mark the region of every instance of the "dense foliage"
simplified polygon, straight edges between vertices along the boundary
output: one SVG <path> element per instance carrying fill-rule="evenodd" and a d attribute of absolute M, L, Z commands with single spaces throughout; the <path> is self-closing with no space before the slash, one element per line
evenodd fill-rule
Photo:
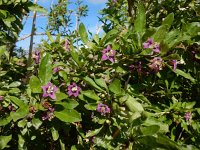
<path fill-rule="evenodd" d="M 176 13 L 167 12 L 166 17 L 161 19 L 158 26 L 152 19 L 152 24 L 147 20 L 148 14 L 145 10 L 146 6 L 145 3 L 136 2 L 133 8 L 135 15 L 134 19 L 126 17 L 130 14 L 123 9 L 114 11 L 121 13 L 120 20 L 116 21 L 115 16 L 107 16 L 111 24 L 106 24 L 105 18 L 101 20 L 105 22 L 105 33 L 100 36 L 96 34 L 90 37 L 84 25 L 80 23 L 78 31 L 80 40 L 77 44 L 77 35 L 72 35 L 62 39 L 59 34 L 55 40 L 47 30 L 47 34 L 49 39 L 39 46 L 33 55 L 33 62 L 31 67 L 25 68 L 26 59 L 13 57 L 11 64 L 7 64 L 5 59 L 1 62 L 0 83 L 0 149 L 75 149 L 136 149 L 140 150 L 147 149 L 173 149 L 177 150 L 196 149 L 200 149 L 200 123 L 199 119 L 200 115 L 200 105 L 199 101 L 200 93 L 200 60 L 199 37 L 200 27 L 199 22 L 190 22 L 190 19 L 179 27 L 180 20 L 175 19 Z M 107 6 L 114 7 L 120 5 L 121 1 L 109 1 Z M 123 5 L 128 7 L 128 3 Z"/>

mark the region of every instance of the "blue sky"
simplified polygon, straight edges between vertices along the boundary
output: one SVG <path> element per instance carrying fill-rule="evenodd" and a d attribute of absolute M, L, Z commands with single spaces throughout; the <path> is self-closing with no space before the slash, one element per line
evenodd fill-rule
<path fill-rule="evenodd" d="M 83 0 L 84 5 L 88 5 L 88 16 L 81 19 L 81 22 L 83 22 L 88 30 L 90 30 L 93 34 L 96 30 L 97 26 L 101 25 L 100 21 L 99 23 L 98 20 L 98 16 L 100 16 L 98 13 L 99 11 L 105 7 L 105 2 L 106 4 L 107 0 Z M 44 29 L 46 25 L 47 21 L 46 17 L 38 17 L 36 21 L 36 28 L 37 28 L 36 32 L 39 33 L 44 33 L 45 31 Z M 18 38 L 21 38 L 31 33 L 32 19 L 33 18 L 28 18 L 25 23 L 24 28 L 20 34 L 20 37 Z M 38 4 L 49 10 L 50 7 L 52 2 L 55 4 L 56 2 L 57 4 L 57 0 L 38 0 Z M 27 39 L 17 42 L 17 47 L 21 47 L 26 50 L 28 51 L 29 48 L 30 38 L 27 38 Z M 34 36 L 34 41 L 35 45 L 39 44 L 41 40 L 42 39 L 46 39 L 46 36 Z M 75 28 L 75 22 L 73 25 L 73 28 Z M 72 0 L 70 1 L 74 1 L 76 0 Z M 73 21 L 75 18 L 74 16 Z M 32 14 L 29 15 L 32 16 Z"/>

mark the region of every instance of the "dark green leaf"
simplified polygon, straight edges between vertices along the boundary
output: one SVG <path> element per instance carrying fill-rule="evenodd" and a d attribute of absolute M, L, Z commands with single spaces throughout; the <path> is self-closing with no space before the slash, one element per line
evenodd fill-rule
<path fill-rule="evenodd" d="M 57 130 L 53 127 L 51 129 L 52 136 L 54 141 L 58 140 L 59 136 L 59 134 Z"/>
<path fill-rule="evenodd" d="M 89 98 L 93 99 L 94 100 L 99 101 L 100 100 L 100 96 L 99 98 L 93 90 L 88 90 L 86 91 L 82 91 L 81 93 Z"/>
<path fill-rule="evenodd" d="M 168 25 L 169 29 L 170 28 L 173 22 L 174 18 L 174 13 L 170 13 L 164 20 L 162 23 L 162 25 Z"/>
<path fill-rule="evenodd" d="M 86 83 L 90 85 L 96 89 L 100 91 L 104 91 L 93 81 L 94 80 L 89 77 L 87 76 L 82 79 L 86 82 Z"/>
<path fill-rule="evenodd" d="M 52 60 L 51 55 L 47 53 L 44 57 L 45 58 L 42 58 L 39 68 L 39 77 L 43 86 L 44 85 L 46 84 L 51 80 L 52 76 Z"/>
<path fill-rule="evenodd" d="M 134 98 L 129 95 L 128 94 L 127 100 L 125 102 L 126 106 L 128 107 L 130 111 L 135 112 L 140 112 L 144 111 L 143 106 Z"/>
<path fill-rule="evenodd" d="M 109 86 L 109 90 L 114 93 L 118 95 L 121 94 L 122 90 L 121 92 L 121 83 L 119 79 L 114 79 L 114 80 Z"/>
<path fill-rule="evenodd" d="M 141 36 L 143 33 L 144 33 L 146 24 L 146 18 L 145 11 L 144 7 L 142 3 L 138 3 L 137 6 L 137 13 L 136 18 L 134 23 L 135 31 L 140 33 Z"/>
<path fill-rule="evenodd" d="M 7 147 L 8 142 L 12 139 L 12 135 L 8 135 L 10 136 L 0 136 L 0 148 L 1 150 Z"/>
<path fill-rule="evenodd" d="M 83 23 L 82 22 L 79 26 L 79 33 L 82 41 L 86 44 L 88 41 L 88 36 L 87 32 Z"/>
<path fill-rule="evenodd" d="M 60 101 L 68 98 L 68 94 L 67 96 L 65 93 L 59 92 L 61 93 L 56 93 L 56 101 Z"/>
<path fill-rule="evenodd" d="M 106 88 L 104 89 L 108 89 L 108 88 L 105 81 L 103 80 L 105 79 L 100 78 L 96 78 L 94 79 L 97 84 L 101 87 Z"/>
<path fill-rule="evenodd" d="M 82 119 L 81 120 L 81 115 L 75 110 L 69 110 L 65 109 L 62 111 L 55 111 L 54 113 L 57 118 L 64 122 L 70 123 L 77 122 L 81 121 Z"/>
<path fill-rule="evenodd" d="M 91 137 L 96 135 L 100 132 L 103 127 L 104 126 L 100 127 L 102 128 L 96 129 L 93 131 L 89 131 L 86 135 L 86 137 Z"/>
<path fill-rule="evenodd" d="M 30 81 L 29 79 L 29 83 L 32 93 L 41 93 L 41 84 L 39 79 L 35 76 L 31 76 Z"/>
<path fill-rule="evenodd" d="M 152 135 L 158 132 L 160 128 L 160 126 L 156 125 L 152 125 L 150 126 L 145 127 L 141 127 L 141 129 L 140 129 L 143 135 Z"/>
<path fill-rule="evenodd" d="M 185 73 L 184 71 L 177 69 L 176 69 L 175 73 L 182 76 L 187 79 L 188 79 L 192 82 L 195 83 L 195 79 L 188 73 Z"/>
<path fill-rule="evenodd" d="M 156 42 L 160 42 L 164 39 L 166 34 L 167 34 L 169 26 L 167 25 L 163 25 L 159 27 L 156 32 L 153 36 L 154 41 Z"/>

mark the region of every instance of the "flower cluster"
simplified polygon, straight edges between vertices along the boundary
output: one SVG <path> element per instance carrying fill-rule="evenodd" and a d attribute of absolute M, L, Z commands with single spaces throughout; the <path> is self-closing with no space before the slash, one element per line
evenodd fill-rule
<path fill-rule="evenodd" d="M 50 121 L 55 117 L 54 114 L 55 109 L 50 107 L 49 107 L 47 111 L 44 112 L 42 116 L 42 120 L 49 120 Z"/>
<path fill-rule="evenodd" d="M 152 52 L 159 53 L 160 53 L 160 47 L 158 43 L 154 42 L 152 38 L 150 38 L 145 42 L 143 44 L 143 48 L 146 49 L 151 49 L 154 51 Z"/>
<path fill-rule="evenodd" d="M 102 58 L 100 59 L 105 60 L 110 60 L 113 64 L 115 61 L 114 56 L 116 55 L 116 51 L 114 49 L 113 51 L 110 45 L 108 45 L 107 48 L 106 47 L 103 51 L 102 49 Z"/>
<path fill-rule="evenodd" d="M 108 105 L 100 103 L 99 103 L 96 110 L 97 112 L 102 113 L 100 114 L 105 116 L 107 113 L 110 113 L 110 107 L 109 109 Z"/>
<path fill-rule="evenodd" d="M 69 85 L 68 88 L 68 95 L 70 96 L 74 95 L 73 96 L 77 97 L 78 96 L 80 91 L 81 91 L 81 88 L 79 86 L 78 87 L 76 83 L 73 83 Z"/>
<path fill-rule="evenodd" d="M 184 118 L 187 122 L 188 121 L 191 119 L 191 112 L 186 112 L 184 116 Z"/>
<path fill-rule="evenodd" d="M 160 69 L 161 71 L 164 65 L 163 61 L 161 57 L 157 57 L 153 58 L 151 61 L 150 59 L 151 64 L 149 66 L 153 72 L 154 71 L 156 73 L 160 71 Z"/>
<path fill-rule="evenodd" d="M 40 52 L 37 50 L 36 50 L 33 55 L 32 57 L 37 65 L 38 63 L 39 65 L 40 56 Z"/>
<path fill-rule="evenodd" d="M 56 98 L 55 92 L 59 89 L 55 86 L 54 87 L 50 81 L 47 85 L 43 86 L 42 85 L 43 92 L 43 96 L 44 98 L 49 97 L 53 99 L 57 99 Z"/>

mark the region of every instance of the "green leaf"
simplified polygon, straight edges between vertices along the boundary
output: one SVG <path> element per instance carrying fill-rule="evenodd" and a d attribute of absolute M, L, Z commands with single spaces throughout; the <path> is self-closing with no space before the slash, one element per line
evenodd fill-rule
<path fill-rule="evenodd" d="M 75 50 L 71 50 L 70 53 L 72 57 L 72 59 L 76 62 L 77 66 L 81 67 L 82 65 L 82 64 L 79 59 L 79 55 Z"/>
<path fill-rule="evenodd" d="M 198 59 L 200 59 L 200 53 L 196 54 L 195 53 L 195 58 Z"/>
<path fill-rule="evenodd" d="M 41 86 L 41 85 L 40 81 L 37 77 L 33 75 L 33 77 L 32 75 L 29 81 L 30 88 L 33 94 L 34 93 L 41 93 L 41 89 L 42 91 Z"/>
<path fill-rule="evenodd" d="M 51 55 L 47 53 L 44 57 L 45 58 L 42 58 L 39 68 L 39 77 L 43 86 L 44 85 L 46 84 L 51 80 L 52 76 L 52 60 Z"/>
<path fill-rule="evenodd" d="M 136 18 L 134 23 L 134 27 L 136 28 L 134 28 L 136 32 L 139 32 L 141 36 L 145 31 L 146 22 L 146 18 L 145 11 L 143 4 L 142 3 L 138 3 L 137 5 L 137 9 L 136 13 L 137 11 Z"/>
<path fill-rule="evenodd" d="M 114 93 L 118 95 L 120 95 L 122 91 L 121 90 L 121 83 L 119 79 L 114 79 L 114 80 L 109 86 L 109 90 Z"/>
<path fill-rule="evenodd" d="M 14 122 L 15 122 L 19 119 L 23 118 L 27 116 L 29 112 L 29 110 L 28 106 L 22 106 L 24 107 L 20 107 L 19 110 L 18 108 L 16 112 L 11 112 L 10 115 Z"/>
<path fill-rule="evenodd" d="M 32 11 L 36 11 L 42 13 L 47 13 L 48 11 L 44 8 L 36 4 L 30 3 L 29 2 L 28 9 Z"/>
<path fill-rule="evenodd" d="M 18 106 L 21 107 L 26 106 L 26 104 L 21 100 L 16 97 L 12 96 L 10 96 L 10 100 Z"/>
<path fill-rule="evenodd" d="M 155 125 L 150 125 L 152 126 L 142 127 L 140 129 L 143 135 L 151 135 L 155 134 L 159 131 L 160 127 L 161 126 Z"/>
<path fill-rule="evenodd" d="M 68 77 L 66 72 L 61 70 L 60 72 L 59 70 L 59 74 L 64 80 L 66 83 L 68 81 Z"/>
<path fill-rule="evenodd" d="M 88 40 L 88 35 L 85 27 L 83 23 L 82 22 L 79 26 L 79 33 L 82 41 L 86 44 L 87 44 Z"/>
<path fill-rule="evenodd" d="M 170 13 L 164 20 L 162 23 L 162 25 L 168 25 L 169 29 L 170 28 L 173 22 L 174 18 L 174 13 Z"/>
<path fill-rule="evenodd" d="M 56 93 L 56 101 L 60 101 L 68 98 L 68 94 L 67 96 L 65 93 L 59 92 L 61 93 Z"/>
<path fill-rule="evenodd" d="M 88 110 L 96 110 L 97 106 L 97 104 L 95 103 L 87 103 L 89 104 L 85 104 L 84 107 Z"/>
<path fill-rule="evenodd" d="M 46 33 L 48 37 L 49 40 L 53 43 L 54 43 L 54 40 L 50 32 L 48 31 L 46 31 Z"/>
<path fill-rule="evenodd" d="M 169 27 L 169 26 L 165 24 L 165 25 L 160 26 L 157 30 L 156 33 L 151 37 L 153 38 L 155 42 L 161 42 L 165 37 L 168 31 Z"/>
<path fill-rule="evenodd" d="M 112 37 L 114 36 L 112 35 L 118 35 L 119 31 L 117 29 L 113 29 L 107 33 L 102 39 L 103 40 L 101 40 L 99 45 L 102 46 L 103 46 L 107 43 L 106 40 L 107 42 L 109 38 L 110 39 Z"/>
<path fill-rule="evenodd" d="M 77 101 L 73 100 L 69 99 L 71 100 L 67 100 L 63 102 L 59 101 L 55 103 L 56 105 L 56 110 L 57 110 L 60 109 L 58 110 L 69 109 L 73 109 L 79 105 L 79 103 Z"/>
<path fill-rule="evenodd" d="M 6 50 L 6 46 L 4 45 L 2 46 L 0 46 L 0 57 L 4 54 Z"/>
<path fill-rule="evenodd" d="M 28 121 L 25 119 L 23 119 L 18 122 L 18 127 L 23 128 L 24 128 Z"/>
<path fill-rule="evenodd" d="M 13 82 L 9 85 L 8 84 L 9 88 L 12 88 L 17 87 L 21 85 L 21 82 L 15 81 Z"/>
<path fill-rule="evenodd" d="M 4 118 L 0 118 L 0 126 L 4 126 L 10 123 L 12 120 L 11 116 L 9 116 L 11 115 L 7 116 Z"/>
<path fill-rule="evenodd" d="M 100 96 L 99 98 L 93 90 L 88 90 L 86 91 L 82 91 L 81 93 L 85 96 L 94 100 L 99 101 L 100 100 Z"/>
<path fill-rule="evenodd" d="M 42 124 L 42 121 L 39 119 L 34 117 L 31 121 L 33 126 L 33 128 L 34 126 L 37 131 Z"/>
<path fill-rule="evenodd" d="M 0 136 L 0 148 L 1 150 L 7 147 L 8 142 L 12 139 L 12 135 L 8 135 L 10 136 Z"/>
<path fill-rule="evenodd" d="M 163 57 L 163 60 L 180 60 L 182 58 L 177 54 L 173 54 L 169 55 L 165 57 Z"/>
<path fill-rule="evenodd" d="M 144 111 L 143 106 L 134 98 L 129 95 L 126 96 L 128 96 L 126 101 L 125 102 L 126 106 L 128 107 L 131 112 L 140 112 Z"/>
<path fill-rule="evenodd" d="M 80 113 L 79 113 L 75 110 L 71 110 L 65 109 L 62 111 L 55 111 L 54 113 L 57 118 L 64 122 L 70 123 L 82 121 Z"/>
<path fill-rule="evenodd" d="M 192 82 L 195 83 L 195 79 L 188 73 L 185 73 L 184 71 L 177 69 L 176 69 L 175 73 L 182 76 L 187 79 L 188 79 Z"/>
<path fill-rule="evenodd" d="M 105 79 L 100 78 L 96 78 L 94 79 L 97 84 L 101 87 L 106 88 L 104 89 L 108 90 L 108 88 L 105 81 L 103 80 Z"/>
<path fill-rule="evenodd" d="M 54 141 L 58 140 L 59 136 L 59 134 L 57 130 L 53 127 L 51 129 L 52 136 Z"/>
<path fill-rule="evenodd" d="M 86 83 L 90 85 L 96 89 L 100 91 L 104 91 L 93 81 L 94 80 L 89 77 L 87 76 L 82 79 L 86 82 Z"/>
<path fill-rule="evenodd" d="M 100 132 L 103 127 L 104 126 L 100 127 L 102 128 L 96 129 L 93 131 L 89 131 L 86 135 L 86 137 L 91 137 L 96 135 Z"/>

